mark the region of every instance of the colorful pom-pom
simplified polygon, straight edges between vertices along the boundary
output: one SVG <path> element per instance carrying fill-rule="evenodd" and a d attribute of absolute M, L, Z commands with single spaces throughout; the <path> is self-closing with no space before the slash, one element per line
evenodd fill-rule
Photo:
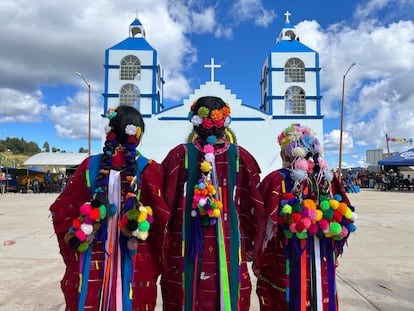
<path fill-rule="evenodd" d="M 145 220 L 141 222 L 140 222 L 138 226 L 139 231 L 142 232 L 147 232 L 149 230 L 150 226 L 149 222 Z"/>
<path fill-rule="evenodd" d="M 92 208 L 91 207 L 91 203 L 89 202 L 84 203 L 81 207 L 80 205 L 80 213 L 83 215 L 88 215 L 90 212 Z"/>
<path fill-rule="evenodd" d="M 341 225 L 340 224 L 336 222 L 332 222 L 331 224 L 330 222 L 329 228 L 329 232 L 333 234 L 334 235 L 339 235 L 341 233 L 342 229 Z"/>
<path fill-rule="evenodd" d="M 84 252 L 88 249 L 89 245 L 87 242 L 81 242 L 77 249 L 80 252 Z"/>
<path fill-rule="evenodd" d="M 292 212 L 292 206 L 291 206 L 288 204 L 287 204 L 283 206 L 282 211 L 284 214 L 291 214 Z"/>

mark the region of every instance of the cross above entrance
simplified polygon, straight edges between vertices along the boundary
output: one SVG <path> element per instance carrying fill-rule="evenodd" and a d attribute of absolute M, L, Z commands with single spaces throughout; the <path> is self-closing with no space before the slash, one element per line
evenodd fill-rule
<path fill-rule="evenodd" d="M 285 23 L 288 24 L 290 23 L 289 16 L 290 18 L 291 14 L 289 11 L 286 11 L 284 14 L 286 17 Z"/>
<path fill-rule="evenodd" d="M 217 68 L 221 68 L 221 65 L 218 65 L 214 63 L 214 59 L 212 56 L 211 61 L 211 63 L 209 64 L 205 64 L 204 67 L 206 68 L 210 68 L 211 70 L 211 82 L 214 82 L 214 69 Z"/>

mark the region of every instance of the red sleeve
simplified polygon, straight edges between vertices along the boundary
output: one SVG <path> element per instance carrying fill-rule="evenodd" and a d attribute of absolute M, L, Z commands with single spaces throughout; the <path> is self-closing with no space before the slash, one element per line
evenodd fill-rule
<path fill-rule="evenodd" d="M 273 237 L 266 237 L 266 230 L 270 219 L 273 223 L 272 234 L 276 234 L 278 215 L 279 211 L 279 207 L 282 191 L 282 186 L 283 176 L 277 171 L 273 171 L 264 178 L 259 187 L 259 190 L 263 198 L 264 202 L 264 212 L 261 218 L 258 223 L 259 223 L 258 229 L 255 242 L 255 267 L 259 269 L 263 263 L 264 242 L 272 238 Z"/>
<path fill-rule="evenodd" d="M 170 213 L 163 196 L 163 170 L 161 165 L 151 160 L 150 164 L 145 169 L 141 177 L 141 195 L 140 200 L 143 205 L 146 205 L 151 207 L 153 211 L 154 222 L 152 225 L 151 244 L 153 253 L 155 254 L 159 264 L 165 269 L 166 267 L 166 252 L 169 246 L 168 229 L 168 224 L 170 217 Z"/>
<path fill-rule="evenodd" d="M 182 178 L 182 174 L 185 174 L 185 169 L 186 151 L 184 145 L 178 145 L 170 151 L 166 157 L 162 162 L 163 169 L 165 173 L 164 176 L 164 196 L 171 213 L 173 208 L 174 202 L 178 202 L 178 199 L 181 194 L 176 190 L 184 188 L 179 184 L 187 178 Z"/>
<path fill-rule="evenodd" d="M 258 222 L 261 217 L 263 210 L 263 202 L 262 197 L 258 189 L 258 187 L 260 180 L 260 168 L 253 156 L 248 151 L 242 147 L 238 146 L 239 152 L 239 159 L 240 163 L 239 172 L 237 178 L 237 182 L 236 205 L 238 205 L 240 225 L 241 229 L 242 237 L 244 239 L 246 252 L 252 252 L 254 247 L 254 242 L 258 227 Z"/>

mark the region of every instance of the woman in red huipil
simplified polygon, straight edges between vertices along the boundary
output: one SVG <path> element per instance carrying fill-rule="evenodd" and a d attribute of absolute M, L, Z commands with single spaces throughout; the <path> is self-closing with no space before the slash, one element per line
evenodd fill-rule
<path fill-rule="evenodd" d="M 163 268 L 164 256 L 163 250 L 167 248 L 167 224 L 169 216 L 162 193 L 163 172 L 160 164 L 146 158 L 136 151 L 144 130 L 144 123 L 140 113 L 135 108 L 128 106 L 120 106 L 115 110 L 108 111 L 109 124 L 103 153 L 89 157 L 78 168 L 70 180 L 67 186 L 50 208 L 53 218 L 53 223 L 66 269 L 61 285 L 66 301 L 66 310 L 154 310 L 157 296 L 157 280 Z"/>
<path fill-rule="evenodd" d="M 260 223 L 256 243 L 256 256 L 253 268 L 258 279 L 256 291 L 259 299 L 261 311 L 299 311 L 310 310 L 333 311 L 338 310 L 337 290 L 335 280 L 336 262 L 350 233 L 355 230 L 354 222 L 356 215 L 338 180 L 329 172 L 326 161 L 321 157 L 321 148 L 317 139 L 310 129 L 298 124 L 292 124 L 278 136 L 284 168 L 269 173 L 263 180 L 259 188 L 264 200 L 264 216 Z"/>
<path fill-rule="evenodd" d="M 192 106 L 189 117 L 195 132 L 195 139 L 190 143 L 179 145 L 172 149 L 162 163 L 165 174 L 164 192 L 171 215 L 170 233 L 171 243 L 168 253 L 168 271 L 162 276 L 161 283 L 164 311 L 183 311 L 249 310 L 250 304 L 251 284 L 246 262 L 252 259 L 253 243 L 259 217 L 262 210 L 262 200 L 257 188 L 260 170 L 255 160 L 248 151 L 237 145 L 229 142 L 226 138 L 227 127 L 230 122 L 230 107 L 219 97 L 208 96 L 199 98 Z"/>

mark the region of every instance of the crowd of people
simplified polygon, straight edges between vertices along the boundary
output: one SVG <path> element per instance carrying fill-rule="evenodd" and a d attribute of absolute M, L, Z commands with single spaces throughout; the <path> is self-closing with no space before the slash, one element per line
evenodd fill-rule
<path fill-rule="evenodd" d="M 175 146 L 160 164 L 146 157 L 137 150 L 145 130 L 145 124 L 139 111 L 129 106 L 120 106 L 107 112 L 106 140 L 101 154 L 89 157 L 80 165 L 62 192 L 50 207 L 56 236 L 66 269 L 61 284 L 67 310 L 155 310 L 158 281 L 161 288 L 163 310 L 171 311 L 249 310 L 252 289 L 258 295 L 261 310 L 338 310 L 336 279 L 337 259 L 342 253 L 349 236 L 355 229 L 356 213 L 338 179 L 329 169 L 322 155 L 322 148 L 312 130 L 299 124 L 292 124 L 277 136 L 284 167 L 277 168 L 261 180 L 259 165 L 249 151 L 237 144 L 235 136 L 229 127 L 231 120 L 231 107 L 220 98 L 208 95 L 195 101 L 189 110 L 189 120 L 193 126 L 188 142 Z M 254 286 L 251 282 L 247 262 L 251 262 L 258 281 Z"/>
<path fill-rule="evenodd" d="M 41 175 L 27 176 L 15 176 L 13 182 L 8 182 L 10 187 L 9 191 L 12 191 L 16 193 L 61 193 L 66 186 L 71 175 L 62 173 L 52 174 L 49 169 L 45 174 Z"/>
<path fill-rule="evenodd" d="M 366 188 L 377 189 L 382 191 L 393 190 L 414 190 L 414 182 L 410 175 L 405 176 L 401 171 L 392 169 L 382 173 L 376 172 L 371 172 L 367 170 L 356 170 L 348 169 L 346 173 L 342 175 L 342 184 L 346 192 L 354 193 L 359 192 L 359 188 Z"/>

